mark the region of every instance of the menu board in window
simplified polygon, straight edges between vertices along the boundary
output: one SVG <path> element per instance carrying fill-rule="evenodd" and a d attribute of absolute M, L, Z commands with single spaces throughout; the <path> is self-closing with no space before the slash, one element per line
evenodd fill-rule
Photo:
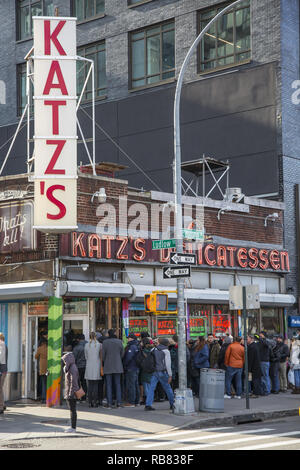
<path fill-rule="evenodd" d="M 162 317 L 162 318 L 158 317 L 157 319 L 156 326 L 156 336 L 160 337 L 161 336 L 172 336 L 176 334 L 177 334 L 177 319 L 175 318 L 166 318 Z"/>
<path fill-rule="evenodd" d="M 138 337 L 140 336 L 142 332 L 149 332 L 149 318 L 144 318 L 142 317 L 132 318 L 133 317 L 129 318 L 129 333 L 133 333 Z"/>
<path fill-rule="evenodd" d="M 190 337 L 192 339 L 201 336 L 206 336 L 207 334 L 207 318 L 205 317 L 190 317 L 189 321 Z"/>
<path fill-rule="evenodd" d="M 213 315 L 212 318 L 213 331 L 213 335 L 218 336 L 226 335 L 227 333 L 231 335 L 231 326 L 230 315 Z"/>
<path fill-rule="evenodd" d="M 47 316 L 48 314 L 48 300 L 43 300 L 45 301 L 40 301 L 28 302 L 28 315 L 30 316 L 34 315 L 43 316 Z"/>

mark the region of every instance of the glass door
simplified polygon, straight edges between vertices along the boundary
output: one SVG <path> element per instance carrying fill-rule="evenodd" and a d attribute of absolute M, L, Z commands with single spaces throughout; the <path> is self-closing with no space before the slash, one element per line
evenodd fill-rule
<path fill-rule="evenodd" d="M 27 397 L 36 400 L 37 398 L 37 362 L 35 356 L 37 348 L 38 340 L 38 317 L 28 317 L 28 327 L 27 350 Z"/>
<path fill-rule="evenodd" d="M 84 334 L 87 341 L 89 337 L 88 316 L 84 316 L 84 317 L 76 315 L 72 315 L 66 314 L 63 319 L 63 347 L 64 351 L 67 346 L 75 347 L 76 342 L 76 338 L 78 334 Z"/>

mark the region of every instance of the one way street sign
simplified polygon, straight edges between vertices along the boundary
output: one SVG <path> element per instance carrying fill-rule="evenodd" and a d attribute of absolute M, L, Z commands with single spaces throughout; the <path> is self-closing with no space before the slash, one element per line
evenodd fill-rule
<path fill-rule="evenodd" d="M 163 278 L 165 279 L 169 279 L 185 277 L 190 277 L 191 273 L 190 266 L 174 267 L 176 266 L 172 267 L 164 267 L 163 270 Z"/>
<path fill-rule="evenodd" d="M 171 253 L 170 258 L 170 260 L 171 264 L 182 265 L 180 264 L 187 265 L 196 265 L 196 255 L 194 254 L 174 253 Z"/>

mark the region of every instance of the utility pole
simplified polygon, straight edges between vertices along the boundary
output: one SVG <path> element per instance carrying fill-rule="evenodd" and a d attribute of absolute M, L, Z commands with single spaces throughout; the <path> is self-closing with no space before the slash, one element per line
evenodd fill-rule
<path fill-rule="evenodd" d="M 174 105 L 174 154 L 173 181 L 175 200 L 176 232 L 175 236 L 177 253 L 182 253 L 183 249 L 183 242 L 182 231 L 183 227 L 182 208 L 181 173 L 181 151 L 180 128 L 180 102 L 183 80 L 185 71 L 190 58 L 203 37 L 215 22 L 229 10 L 244 0 L 237 0 L 220 11 L 206 26 L 201 32 L 196 39 L 189 50 L 185 58 L 178 77 Z M 194 405 L 191 390 L 187 389 L 187 375 L 186 352 L 186 316 L 184 302 L 184 278 L 177 278 L 177 300 L 178 322 L 178 362 L 179 390 L 176 390 L 175 405 L 175 414 L 187 414 L 194 411 Z"/>

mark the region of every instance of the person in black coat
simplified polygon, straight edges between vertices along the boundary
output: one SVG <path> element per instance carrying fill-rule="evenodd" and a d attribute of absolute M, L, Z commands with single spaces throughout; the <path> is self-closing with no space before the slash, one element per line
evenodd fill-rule
<path fill-rule="evenodd" d="M 248 335 L 247 339 L 248 351 L 248 371 L 252 376 L 252 398 L 256 398 L 260 395 L 262 395 L 261 384 L 261 380 L 262 374 L 261 367 L 260 363 L 261 363 L 259 352 L 259 346 L 257 342 L 255 342 L 253 335 Z"/>
<path fill-rule="evenodd" d="M 232 340 L 231 336 L 226 336 L 221 347 L 218 358 L 218 368 L 224 370 L 226 370 L 225 361 L 225 357 L 226 351 L 228 347 L 232 342 Z"/>

